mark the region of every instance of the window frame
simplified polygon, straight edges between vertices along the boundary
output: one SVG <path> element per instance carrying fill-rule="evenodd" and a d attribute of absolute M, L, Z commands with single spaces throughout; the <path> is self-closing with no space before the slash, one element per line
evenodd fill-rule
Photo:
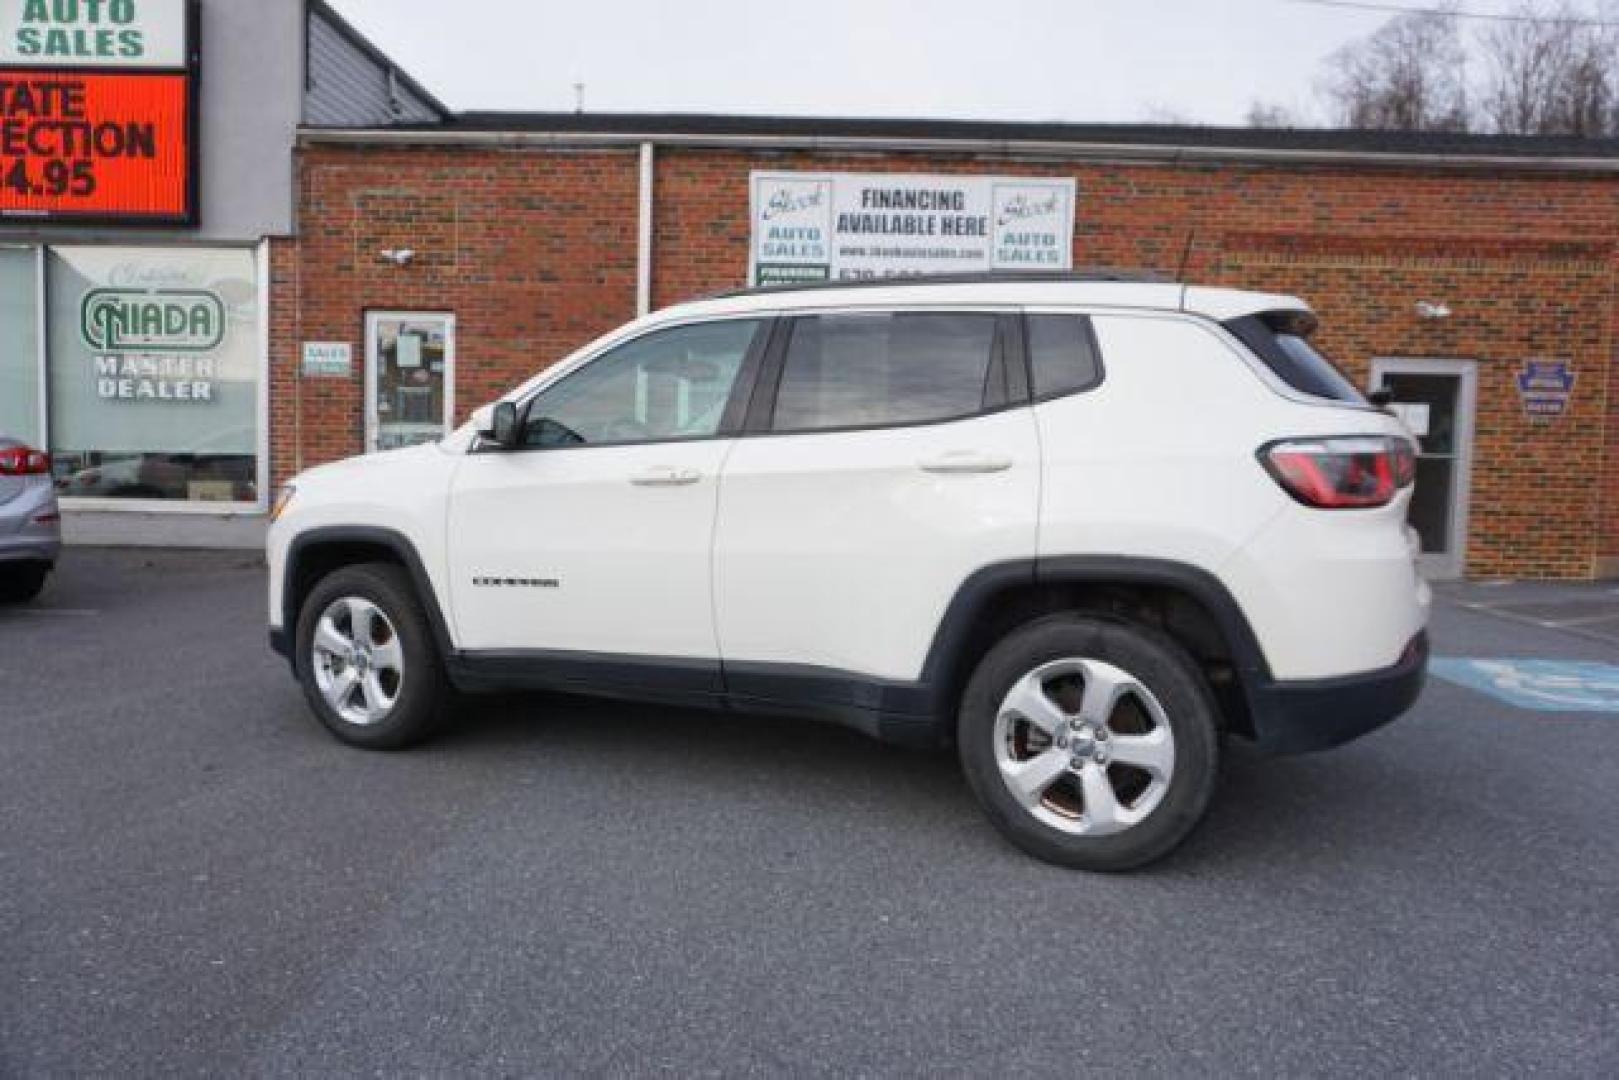
<path fill-rule="evenodd" d="M 46 298 L 47 262 L 47 246 L 42 244 L 0 242 L 0 250 L 21 254 L 31 263 L 32 291 L 32 316 L 33 350 L 22 366 L 31 367 L 34 380 L 33 413 L 34 435 L 23 442 L 48 454 L 50 417 L 46 337 L 49 331 Z M 18 432 L 2 432 L 14 438 L 22 438 Z"/>
<path fill-rule="evenodd" d="M 151 514 L 163 517 L 210 517 L 222 520 L 238 517 L 260 518 L 269 513 L 276 494 L 271 490 L 273 471 L 271 451 L 271 332 L 271 241 L 264 240 L 254 243 L 210 242 L 193 246 L 204 251 L 243 251 L 251 253 L 256 277 L 257 327 L 257 353 L 255 477 L 256 501 L 215 501 L 57 495 L 62 511 Z M 41 376 L 41 449 L 48 452 L 52 441 L 49 379 L 51 374 L 48 323 L 51 299 L 47 266 L 50 252 L 57 248 L 110 246 L 69 239 L 55 243 L 41 242 L 36 245 L 39 251 L 39 360 Z M 161 241 L 143 244 L 132 241 L 110 245 L 140 250 L 185 251 L 191 246 Z"/>
<path fill-rule="evenodd" d="M 1026 407 L 1030 404 L 1029 366 L 1019 308 L 1002 305 L 888 305 L 883 306 L 798 309 L 780 313 L 760 375 L 749 405 L 742 435 L 746 437 L 795 437 L 893 430 L 938 426 Z M 1008 382 L 1007 401 L 985 409 L 981 398 L 978 408 L 949 416 L 908 421 L 784 430 L 776 430 L 773 425 L 787 354 L 795 327 L 803 320 L 842 315 L 985 315 L 997 318 L 990 365 L 1003 364 Z"/>
<path fill-rule="evenodd" d="M 734 438 L 741 434 L 747 403 L 751 400 L 765 354 L 773 342 L 782 320 L 773 312 L 737 312 L 672 322 L 646 328 L 643 332 L 617 339 L 532 390 L 517 401 L 519 430 L 525 432 L 535 403 L 547 393 L 617 352 L 657 335 L 693 327 L 728 322 L 752 322 L 758 324 L 727 398 L 718 427 L 713 434 L 698 437 L 647 439 L 555 445 L 522 445 L 506 448 L 480 438 L 466 451 L 472 455 L 492 453 L 508 454 L 545 453 L 645 446 L 663 446 L 696 444 Z"/>
<path fill-rule="evenodd" d="M 377 397 L 382 374 L 380 326 L 385 321 L 411 322 L 442 321 L 446 332 L 446 345 L 443 370 L 443 384 L 442 435 L 428 443 L 440 442 L 454 432 L 456 411 L 457 356 L 459 341 L 458 314 L 452 309 L 367 309 L 364 314 L 362 331 L 364 347 L 362 441 L 363 453 L 368 455 L 382 451 L 375 447 L 383 420 L 377 408 Z"/>

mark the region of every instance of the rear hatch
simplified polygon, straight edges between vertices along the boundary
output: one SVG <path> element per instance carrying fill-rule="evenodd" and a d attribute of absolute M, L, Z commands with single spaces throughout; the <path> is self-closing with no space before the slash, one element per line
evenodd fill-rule
<path fill-rule="evenodd" d="M 1348 377 L 1309 340 L 1318 322 L 1309 310 L 1284 309 L 1239 316 L 1223 323 L 1290 392 L 1290 396 L 1317 406 L 1332 406 L 1330 410 L 1310 409 L 1296 437 L 1275 440 L 1260 449 L 1260 462 L 1297 502 L 1316 509 L 1361 510 L 1390 506 L 1414 483 L 1415 446 L 1404 426 L 1393 415 L 1373 405 Z"/>

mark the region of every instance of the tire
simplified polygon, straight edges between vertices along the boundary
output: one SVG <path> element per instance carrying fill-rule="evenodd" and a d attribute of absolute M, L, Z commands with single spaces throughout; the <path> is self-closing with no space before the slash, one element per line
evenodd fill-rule
<path fill-rule="evenodd" d="M 320 580 L 305 599 L 297 622 L 296 651 L 298 677 L 311 710 L 332 735 L 351 746 L 380 750 L 400 749 L 419 742 L 434 732 L 447 697 L 447 684 L 428 619 L 404 569 L 388 563 L 367 563 L 341 569 Z M 359 627 L 371 626 L 369 635 Z"/>
<path fill-rule="evenodd" d="M 1044 861 L 1079 869 L 1114 872 L 1138 868 L 1165 856 L 1187 836 L 1205 813 L 1217 779 L 1219 752 L 1216 705 L 1194 662 L 1174 641 L 1151 628 L 1094 617 L 1058 614 L 1026 625 L 1005 636 L 981 661 L 966 687 L 958 720 L 958 749 L 967 780 L 991 821 L 1015 846 Z"/>
<path fill-rule="evenodd" d="M 47 563 L 21 563 L 9 566 L 0 565 L 0 603 L 17 604 L 30 602 L 37 598 L 46 584 L 51 568 Z"/>

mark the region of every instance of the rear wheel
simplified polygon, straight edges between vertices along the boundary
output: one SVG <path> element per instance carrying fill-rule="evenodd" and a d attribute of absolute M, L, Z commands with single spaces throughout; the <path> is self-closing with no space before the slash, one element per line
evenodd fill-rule
<path fill-rule="evenodd" d="M 375 563 L 344 568 L 319 581 L 304 602 L 297 627 L 297 672 L 310 708 L 333 735 L 351 745 L 374 749 L 397 749 L 419 741 L 432 732 L 443 708 L 446 684 L 426 616 L 404 571 L 393 564 Z"/>
<path fill-rule="evenodd" d="M 968 780 L 992 821 L 1015 845 L 1044 860 L 1077 868 L 1111 871 L 1132 869 L 1164 856 L 1185 837 L 1205 812 L 1214 787 L 1219 757 L 1215 707 L 1194 663 L 1173 641 L 1149 628 L 1066 614 L 1040 620 L 1011 633 L 984 658 L 968 685 L 959 719 L 958 746 Z"/>
<path fill-rule="evenodd" d="M 44 563 L 20 563 L 8 566 L 0 563 L 0 603 L 24 603 L 34 600 L 42 591 L 52 567 Z"/>

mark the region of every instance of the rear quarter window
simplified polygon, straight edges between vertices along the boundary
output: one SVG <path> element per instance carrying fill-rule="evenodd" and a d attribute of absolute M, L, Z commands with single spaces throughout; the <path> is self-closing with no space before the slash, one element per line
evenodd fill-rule
<path fill-rule="evenodd" d="M 1031 314 L 1026 316 L 1025 323 L 1034 396 L 1038 399 L 1045 399 L 1093 388 L 1102 381 L 1102 370 L 1096 343 L 1089 318 L 1075 315 Z"/>
<path fill-rule="evenodd" d="M 1367 405 L 1366 398 L 1335 364 L 1311 343 L 1309 336 L 1315 325 L 1314 318 L 1302 312 L 1282 312 L 1247 316 L 1227 321 L 1224 325 L 1232 333 L 1283 382 L 1299 393 L 1344 404 Z"/>

